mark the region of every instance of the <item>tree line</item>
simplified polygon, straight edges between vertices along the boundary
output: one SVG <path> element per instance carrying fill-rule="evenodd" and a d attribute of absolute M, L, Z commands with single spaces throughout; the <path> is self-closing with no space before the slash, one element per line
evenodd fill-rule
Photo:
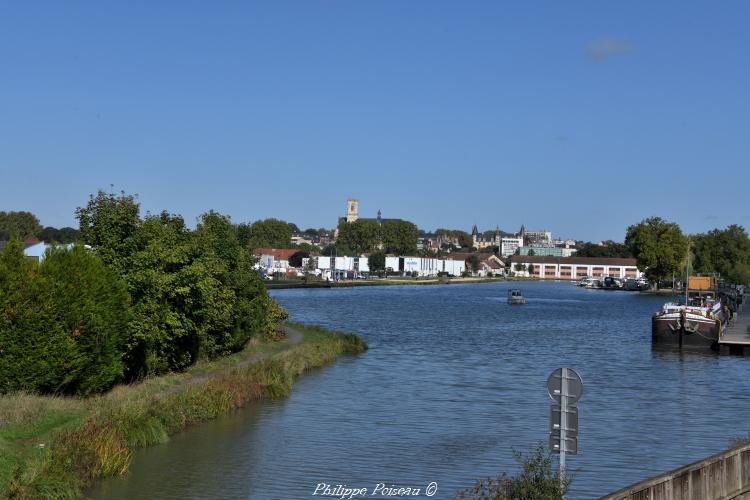
<path fill-rule="evenodd" d="M 381 250 L 386 253 L 391 253 L 404 255 L 415 254 L 417 250 L 417 242 L 419 231 L 416 225 L 410 222 L 401 220 L 385 220 L 381 222 L 367 219 L 359 219 L 353 222 L 341 221 L 338 227 L 338 236 L 334 247 L 339 255 L 369 253 Z M 327 251 L 331 251 L 330 247 Z"/>
<path fill-rule="evenodd" d="M 168 213 L 142 216 L 134 196 L 100 192 L 76 211 L 82 242 L 94 248 L 86 252 L 80 244 L 69 250 L 54 247 L 38 265 L 23 256 L 23 246 L 19 240 L 12 240 L 0 255 L 0 360 L 0 392 L 25 390 L 49 393 L 88 394 L 105 391 L 118 382 L 184 369 L 200 359 L 217 357 L 241 350 L 252 336 L 275 336 L 275 325 L 287 315 L 267 294 L 248 247 L 241 243 L 240 229 L 227 216 L 211 211 L 202 215 L 194 231 L 188 228 L 181 216 Z"/>
<path fill-rule="evenodd" d="M 43 228 L 37 216 L 30 212 L 24 211 L 0 211 L 0 241 L 6 241 L 15 236 L 22 239 L 29 238 L 35 238 L 48 243 L 57 243 L 64 244 L 71 243 L 79 239 L 80 235 L 79 231 L 70 227 L 57 228 L 49 226 Z"/>
<path fill-rule="evenodd" d="M 625 245 L 636 259 L 639 268 L 645 271 L 647 278 L 653 283 L 665 280 L 671 281 L 673 276 L 684 277 L 688 263 L 690 273 L 702 273 L 717 272 L 726 280 L 733 283 L 746 284 L 750 283 L 750 239 L 746 230 L 741 226 L 733 224 L 724 229 L 715 229 L 701 234 L 685 235 L 678 224 L 666 221 L 658 217 L 651 217 L 629 227 L 626 232 Z"/>

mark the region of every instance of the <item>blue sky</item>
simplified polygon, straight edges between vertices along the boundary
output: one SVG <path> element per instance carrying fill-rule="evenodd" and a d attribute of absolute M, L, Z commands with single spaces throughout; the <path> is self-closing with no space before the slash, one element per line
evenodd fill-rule
<path fill-rule="evenodd" d="M 305 227 L 332 227 L 351 196 L 358 198 L 362 215 L 406 218 L 429 230 L 437 227 L 517 229 L 521 224 L 581 240 L 622 239 L 627 226 L 653 214 L 675 221 L 690 233 L 735 223 L 750 227 L 750 126 L 749 4 L 745 2 L 571 2 L 277 0 L 266 2 L 19 2 L 0 5 L 0 130 L 1 210 L 33 210 L 45 225 L 75 225 L 74 210 L 99 188 L 137 193 L 144 210 L 180 212 L 189 221 L 210 208 L 229 214 L 237 222 L 277 216 Z"/>

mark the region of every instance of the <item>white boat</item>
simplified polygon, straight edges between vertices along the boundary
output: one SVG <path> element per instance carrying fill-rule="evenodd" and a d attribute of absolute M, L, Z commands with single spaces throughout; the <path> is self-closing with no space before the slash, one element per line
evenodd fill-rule
<path fill-rule="evenodd" d="M 510 289 L 508 292 L 508 304 L 513 305 L 520 305 L 525 304 L 525 299 L 519 289 Z"/>
<path fill-rule="evenodd" d="M 582 278 L 577 282 L 577 286 L 588 288 L 602 288 L 602 284 L 600 280 L 586 276 Z"/>

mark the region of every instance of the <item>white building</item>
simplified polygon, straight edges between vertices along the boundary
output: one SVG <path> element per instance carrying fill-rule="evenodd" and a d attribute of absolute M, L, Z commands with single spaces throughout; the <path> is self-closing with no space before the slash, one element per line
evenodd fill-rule
<path fill-rule="evenodd" d="M 513 256 L 511 270 L 518 275 L 524 276 L 528 275 L 539 278 L 548 279 L 577 280 L 584 277 L 602 278 L 608 276 L 620 278 L 638 278 L 643 277 L 644 273 L 637 268 L 635 259 L 621 258 L 575 257 L 528 256 Z M 521 271 L 515 270 L 518 263 L 525 269 Z M 533 266 L 531 272 L 528 271 L 529 265 Z"/>
<path fill-rule="evenodd" d="M 285 274 L 290 271 L 289 259 L 295 254 L 301 251 L 294 249 L 256 248 L 253 253 L 258 259 L 257 266 L 268 274 L 281 273 Z"/>
<path fill-rule="evenodd" d="M 501 240 L 500 251 L 502 256 L 505 257 L 512 255 L 516 252 L 517 249 L 524 246 L 524 242 L 523 237 L 502 237 Z"/>
<path fill-rule="evenodd" d="M 356 278 L 360 277 L 362 273 L 370 273 L 368 257 L 364 256 L 318 256 L 309 258 L 316 260 L 314 262 L 316 273 L 325 279 L 343 279 L 349 277 Z M 307 267 L 309 260 L 310 259 L 303 259 L 303 268 Z"/>
<path fill-rule="evenodd" d="M 419 277 L 432 277 L 436 276 L 440 273 L 446 273 L 453 276 L 460 276 L 466 269 L 465 261 L 450 259 L 442 259 L 423 257 L 393 256 L 387 256 L 385 266 L 387 271 L 391 273 L 411 273 L 416 272 Z"/>

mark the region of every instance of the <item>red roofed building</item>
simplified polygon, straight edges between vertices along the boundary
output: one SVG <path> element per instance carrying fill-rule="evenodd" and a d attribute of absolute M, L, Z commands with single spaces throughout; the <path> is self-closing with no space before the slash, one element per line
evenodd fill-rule
<path fill-rule="evenodd" d="M 259 266 L 268 273 L 271 274 L 278 272 L 285 273 L 290 269 L 289 259 L 301 251 L 298 249 L 286 249 L 264 248 L 256 248 L 253 252 L 259 259 Z"/>

